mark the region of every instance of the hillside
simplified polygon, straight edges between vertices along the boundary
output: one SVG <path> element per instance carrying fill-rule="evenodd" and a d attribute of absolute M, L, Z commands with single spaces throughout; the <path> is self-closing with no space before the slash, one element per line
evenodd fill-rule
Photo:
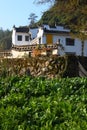
<path fill-rule="evenodd" d="M 41 18 L 38 23 L 38 24 L 42 25 L 40 24 L 48 24 L 52 26 L 55 26 L 53 25 L 57 24 L 59 25 L 60 23 L 60 19 L 58 15 L 59 14 L 54 14 L 52 10 L 52 9 L 47 10 L 49 11 L 44 12 Z"/>
<path fill-rule="evenodd" d="M 43 12 L 43 13 L 40 20 L 36 22 L 36 21 L 32 24 L 30 24 L 30 26 L 31 28 L 38 27 L 38 25 L 40 25 L 47 24 L 51 26 L 59 25 L 63 25 L 65 24 L 61 23 L 60 19 L 61 20 L 57 12 L 56 14 L 54 11 L 54 8 L 52 7 L 50 7 L 47 11 Z M 32 22 L 32 19 L 31 20 Z"/>

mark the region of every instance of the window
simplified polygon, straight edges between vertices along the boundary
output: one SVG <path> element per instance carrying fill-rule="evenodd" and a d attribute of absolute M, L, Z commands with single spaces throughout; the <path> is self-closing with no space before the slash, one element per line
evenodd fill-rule
<path fill-rule="evenodd" d="M 25 41 L 29 41 L 29 36 L 25 36 Z"/>
<path fill-rule="evenodd" d="M 18 35 L 17 39 L 18 41 L 22 41 L 22 35 Z"/>
<path fill-rule="evenodd" d="M 66 45 L 73 46 L 74 46 L 75 42 L 75 40 L 70 38 L 66 38 Z"/>

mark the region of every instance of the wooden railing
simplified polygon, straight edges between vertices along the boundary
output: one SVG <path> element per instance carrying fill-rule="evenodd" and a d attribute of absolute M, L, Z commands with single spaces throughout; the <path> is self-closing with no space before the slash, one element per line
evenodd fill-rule
<path fill-rule="evenodd" d="M 0 52 L 0 57 L 5 57 L 12 56 L 11 51 L 4 51 Z"/>
<path fill-rule="evenodd" d="M 34 45 L 29 45 L 23 46 L 25 45 L 19 46 L 16 45 L 12 46 L 13 51 L 14 50 L 19 51 L 32 51 L 32 50 L 37 48 L 40 49 L 46 48 L 49 49 L 57 49 L 58 47 L 58 45 L 56 44 L 47 45 L 45 44 L 32 44 Z"/>

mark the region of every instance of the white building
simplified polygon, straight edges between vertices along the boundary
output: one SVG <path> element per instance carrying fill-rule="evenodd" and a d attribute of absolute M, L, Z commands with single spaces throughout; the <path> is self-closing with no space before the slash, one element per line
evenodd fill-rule
<path fill-rule="evenodd" d="M 61 44 L 64 49 L 64 51 L 60 48 L 58 53 L 61 55 L 66 54 L 74 54 L 80 56 L 81 56 L 82 52 L 82 42 L 81 40 L 77 38 L 73 39 L 70 34 L 70 30 L 63 27 L 64 26 L 60 26 L 50 27 L 49 25 L 45 25 L 42 27 L 40 27 L 38 32 L 37 37 L 39 40 L 39 44 L 47 44 L 49 45 L 58 43 Z M 84 50 L 84 56 L 87 56 L 87 40 L 85 40 L 84 43 L 84 47 L 83 52 Z"/>
<path fill-rule="evenodd" d="M 19 45 L 17 46 L 24 45 L 29 45 L 30 43 L 30 38 L 31 34 L 29 32 L 29 28 L 27 27 L 22 27 L 16 28 L 14 25 L 12 33 L 12 44 L 15 45 Z"/>
<path fill-rule="evenodd" d="M 15 45 L 19 46 L 26 45 L 30 45 L 31 44 L 31 40 L 35 39 L 37 36 L 37 34 L 38 28 L 30 29 L 31 28 L 24 26 L 26 27 L 18 27 L 18 28 L 14 26 L 13 28 L 12 35 L 12 44 Z"/>
<path fill-rule="evenodd" d="M 81 40 L 77 38 L 73 39 L 70 34 L 70 30 L 65 28 L 62 26 L 58 26 L 52 27 L 48 25 L 43 25 L 43 26 L 38 28 L 30 29 L 27 27 L 18 27 L 20 28 L 13 27 L 12 38 L 12 42 L 13 46 L 12 49 L 12 53 L 13 57 L 22 57 L 25 53 L 25 55 L 30 53 L 31 51 L 32 53 L 32 48 L 34 48 L 36 47 L 34 46 L 39 44 L 40 46 L 44 44 L 47 48 L 51 48 L 52 55 L 53 54 L 63 55 L 66 54 L 73 54 L 79 56 L 81 56 L 82 52 L 82 44 Z M 83 50 L 84 52 L 84 56 L 87 56 L 87 40 L 84 41 L 84 46 Z M 58 45 L 57 47 L 55 46 Z"/>

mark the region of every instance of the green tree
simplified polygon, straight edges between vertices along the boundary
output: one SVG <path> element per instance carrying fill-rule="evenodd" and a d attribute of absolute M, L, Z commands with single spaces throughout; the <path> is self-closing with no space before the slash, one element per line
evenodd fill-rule
<path fill-rule="evenodd" d="M 29 16 L 28 20 L 30 21 L 30 24 L 28 25 L 33 26 L 36 22 L 36 18 L 38 17 L 34 14 L 36 13 L 31 13 Z"/>
<path fill-rule="evenodd" d="M 53 14 L 53 12 L 49 9 L 48 11 L 44 12 L 39 22 L 37 23 L 40 24 L 48 24 L 52 26 L 53 25 L 54 26 L 56 22 L 58 25 L 59 21 L 59 17 L 55 14 Z"/>
<path fill-rule="evenodd" d="M 0 32 L 0 49 L 1 51 L 4 50 L 10 49 L 12 45 L 11 36 L 11 31 L 7 30 L 9 29 L 5 30 L 4 31 L 1 27 Z"/>

